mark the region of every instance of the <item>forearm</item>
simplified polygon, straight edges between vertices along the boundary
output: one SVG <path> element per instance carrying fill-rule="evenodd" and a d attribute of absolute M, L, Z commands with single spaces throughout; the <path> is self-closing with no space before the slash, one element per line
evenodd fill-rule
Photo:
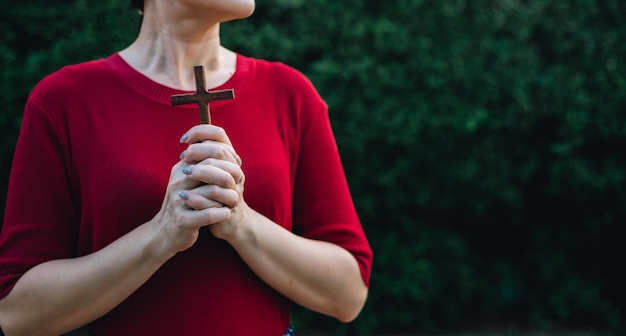
<path fill-rule="evenodd" d="M 50 261 L 34 267 L 22 276 L 8 296 L 0 301 L 0 324 L 7 335 L 58 335 L 82 326 L 100 317 L 112 309 L 125 299 L 144 283 L 169 257 L 166 253 L 154 253 L 158 251 L 154 246 L 153 231 L 148 224 L 144 224 L 111 244 L 100 251 L 79 258 Z"/>
<path fill-rule="evenodd" d="M 255 211 L 249 210 L 244 217 L 245 226 L 227 239 L 252 270 L 266 283 L 295 302 L 310 309 L 336 318 L 347 323 L 357 317 L 365 302 L 368 290 L 363 281 L 356 260 L 349 252 L 335 244 L 303 238 L 288 231 Z"/>

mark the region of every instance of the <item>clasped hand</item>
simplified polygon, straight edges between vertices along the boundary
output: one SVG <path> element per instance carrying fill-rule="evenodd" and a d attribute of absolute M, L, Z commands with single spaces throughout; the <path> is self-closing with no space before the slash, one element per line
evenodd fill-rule
<path fill-rule="evenodd" d="M 187 149 L 180 154 L 180 161 L 172 169 L 164 202 L 161 209 L 154 219 L 158 229 L 157 233 L 163 238 L 169 251 L 176 253 L 191 247 L 197 239 L 199 229 L 207 225 L 214 236 L 224 239 L 236 231 L 246 208 L 243 195 L 245 177 L 241 168 L 241 161 L 224 130 L 219 127 L 211 125 L 198 125 L 189 130 L 179 141 L 188 144 Z"/>

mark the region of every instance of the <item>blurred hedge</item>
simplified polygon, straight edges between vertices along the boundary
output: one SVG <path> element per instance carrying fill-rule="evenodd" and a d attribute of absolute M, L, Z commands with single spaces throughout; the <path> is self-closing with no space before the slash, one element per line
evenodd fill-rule
<path fill-rule="evenodd" d="M 333 124 L 357 207 L 376 254 L 369 301 L 359 319 L 347 326 L 297 308 L 295 319 L 300 331 L 351 335 L 499 330 L 576 330 L 625 331 L 626 273 L 623 263 L 626 215 L 626 174 L 624 150 L 626 146 L 626 3 L 619 0 L 592 1 L 510 0 L 396 0 L 392 2 L 358 0 L 260 0 L 251 19 L 223 25 L 223 44 L 245 54 L 285 62 L 307 73 L 329 104 Z M 0 126 L 2 133 L 0 162 L 4 184 L 26 93 L 41 77 L 65 64 L 107 55 L 132 41 L 138 20 L 122 0 L 96 2 L 60 0 L 26 4 L 5 2 L 0 18 L 1 105 Z"/>

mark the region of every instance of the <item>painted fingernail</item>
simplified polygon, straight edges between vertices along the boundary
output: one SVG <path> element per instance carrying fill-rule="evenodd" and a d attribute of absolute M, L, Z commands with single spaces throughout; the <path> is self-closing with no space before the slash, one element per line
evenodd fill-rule
<path fill-rule="evenodd" d="M 184 200 L 188 200 L 189 199 L 189 195 L 188 193 L 184 191 L 180 191 L 178 194 L 179 197 Z"/>
<path fill-rule="evenodd" d="M 186 151 L 183 151 L 180 155 L 180 159 L 183 160 L 185 157 Z"/>
<path fill-rule="evenodd" d="M 192 170 L 191 167 L 187 166 L 188 167 L 184 167 L 182 171 L 185 175 L 190 175 L 192 174 Z"/>
<path fill-rule="evenodd" d="M 189 136 L 186 132 L 181 138 L 180 141 L 182 143 L 186 142 L 188 140 Z"/>

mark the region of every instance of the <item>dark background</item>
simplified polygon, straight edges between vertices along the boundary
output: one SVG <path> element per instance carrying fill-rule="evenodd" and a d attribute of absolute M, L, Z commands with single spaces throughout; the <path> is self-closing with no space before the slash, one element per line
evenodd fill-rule
<path fill-rule="evenodd" d="M 294 320 L 302 335 L 317 332 L 349 335 L 417 333 L 564 331 L 625 332 L 626 303 L 625 237 L 626 209 L 626 3 L 622 0 L 591 1 L 511 0 L 258 0 L 256 13 L 250 19 L 222 25 L 224 45 L 247 55 L 285 62 L 307 74 L 327 101 L 348 178 L 360 216 L 375 253 L 369 301 L 356 322 L 346 325 L 296 307 Z M 0 1 L 0 201 L 4 207 L 7 181 L 24 102 L 29 91 L 42 77 L 66 64 L 107 56 L 130 43 L 138 30 L 138 17 L 125 0 L 90 0 Z"/>

